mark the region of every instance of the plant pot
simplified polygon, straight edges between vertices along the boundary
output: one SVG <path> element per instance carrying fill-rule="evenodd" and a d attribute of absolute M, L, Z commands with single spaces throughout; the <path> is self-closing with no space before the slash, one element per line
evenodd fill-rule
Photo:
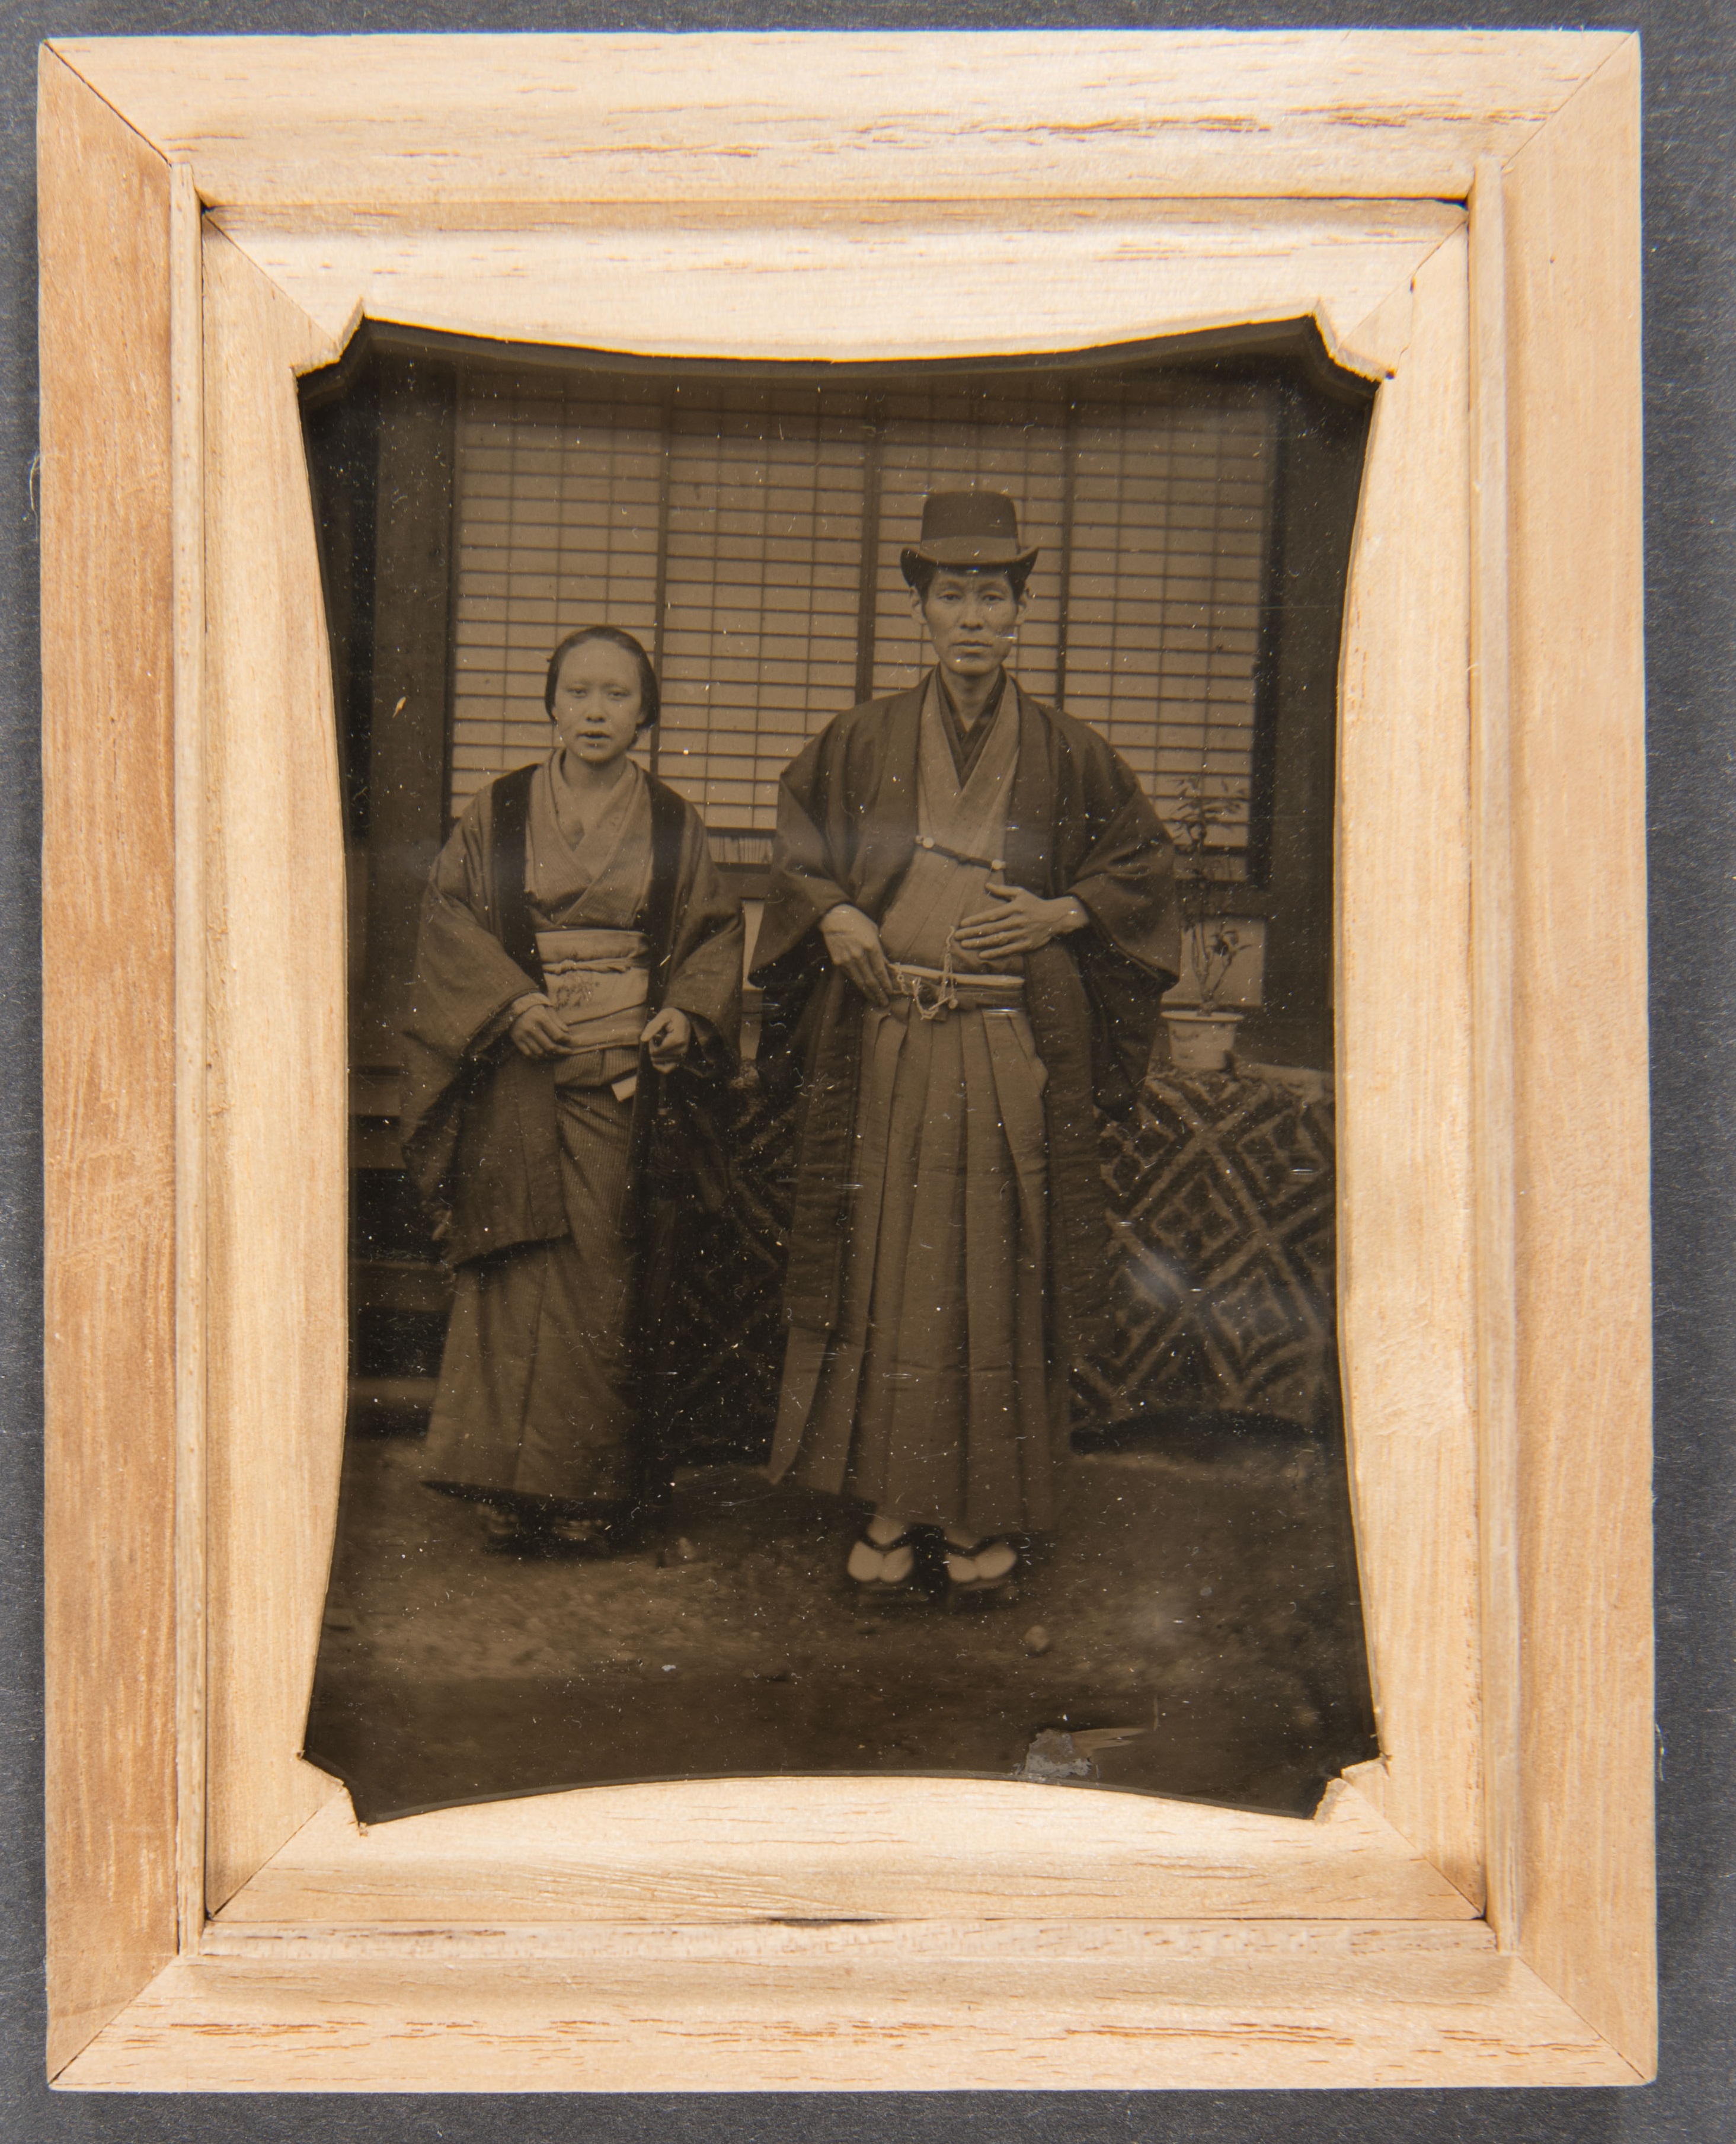
<path fill-rule="evenodd" d="M 1178 1072 L 1222 1072 L 1229 1065 L 1241 1014 L 1214 1010 L 1208 1011 L 1164 1011 L 1163 1017 L 1168 1034 L 1172 1067 Z"/>

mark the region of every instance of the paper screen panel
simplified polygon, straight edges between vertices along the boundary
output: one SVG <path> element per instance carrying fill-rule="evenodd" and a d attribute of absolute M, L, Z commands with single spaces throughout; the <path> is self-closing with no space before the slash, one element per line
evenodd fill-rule
<path fill-rule="evenodd" d="M 1099 728 L 1133 767 L 1163 816 L 1172 816 L 1183 778 L 1204 775 L 1232 808 L 1212 834 L 1214 844 L 1235 850 L 1245 846 L 1274 462 L 1275 411 L 1269 395 L 1232 393 L 1163 404 L 1095 400 L 1078 406 L 1072 436 L 1072 538 L 1066 598 L 1065 709 Z"/>
<path fill-rule="evenodd" d="M 659 527 L 665 449 L 662 390 L 634 396 L 630 383 L 604 395 L 585 382 L 565 393 L 545 377 L 525 380 L 469 380 L 460 401 L 457 459 L 458 572 L 450 797 L 454 814 L 494 775 L 543 754 L 550 737 L 542 697 L 549 653 L 562 636 L 582 624 L 608 623 L 631 631 L 650 649 L 657 635 Z"/>
<path fill-rule="evenodd" d="M 459 565 L 451 802 L 455 812 L 480 783 L 547 749 L 541 692 L 549 649 L 578 624 L 608 621 L 636 633 L 658 660 L 665 710 L 654 764 L 704 814 L 725 854 L 764 857 L 775 821 L 778 773 L 802 743 L 866 689 L 887 693 L 915 679 L 926 653 L 898 562 L 931 489 L 982 487 L 1006 490 L 1039 556 L 1014 668 L 1025 687 L 1097 726 L 1125 757 L 1167 816 L 1187 776 L 1204 774 L 1234 805 L 1213 838 L 1231 853 L 1244 844 L 1282 395 L 1271 385 L 1101 373 L 925 384 L 880 391 L 768 383 L 503 375 L 478 369 L 461 396 L 458 462 Z"/>
<path fill-rule="evenodd" d="M 856 670 L 862 529 L 870 434 L 860 404 L 818 392 L 805 395 L 680 396 L 672 414 L 666 605 L 662 648 L 662 719 L 657 768 L 714 826 L 770 834 L 775 826 L 777 775 L 817 726 L 853 702 Z"/>

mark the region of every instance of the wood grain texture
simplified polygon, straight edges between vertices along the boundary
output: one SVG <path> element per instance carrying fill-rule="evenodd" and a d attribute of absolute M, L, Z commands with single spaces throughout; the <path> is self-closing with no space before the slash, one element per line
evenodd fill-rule
<path fill-rule="evenodd" d="M 330 1550 L 345 1413 L 346 1066 L 344 1024 L 344 871 L 330 668 L 294 374 L 330 354 L 325 338 L 222 237 L 205 239 L 206 614 L 207 1232 L 207 1899 L 218 1906 L 336 1789 L 298 1757 Z"/>
<path fill-rule="evenodd" d="M 1472 1124 L 1480 1610 L 1486 1910 L 1505 1948 L 1518 1943 L 1521 1659 L 1514 1152 L 1513 912 L 1508 338 L 1504 173 L 1495 159 L 1480 160 L 1471 201 L 1470 332 L 1471 403 L 1471 762 Z"/>
<path fill-rule="evenodd" d="M 628 35 L 62 40 L 54 47 L 170 155 L 191 161 L 208 206 L 330 204 L 350 211 L 417 201 L 964 200 L 1225 195 L 1465 198 L 1478 155 L 1511 156 L 1616 45 L 1615 33 L 1087 32 L 1034 33 Z"/>
<path fill-rule="evenodd" d="M 398 1956 L 382 1960 L 209 1958 L 176 1963 L 81 2057 L 64 2082 L 105 2089 L 513 2091 L 1194 2088 L 1628 2083 L 1634 2072 L 1521 1963 L 1421 1928 L 1409 1943 L 1383 1931 L 1362 1943 L 1331 1930 L 1258 1930 L 1250 1943 L 1139 1941 L 1098 1951 L 1086 1940 L 989 1956 L 967 1945 L 937 1954 L 836 1940 L 751 1957 L 579 1953 L 496 1961 L 467 1973 L 452 1958 Z"/>
<path fill-rule="evenodd" d="M 42 870 L 47 1385 L 45 1511 L 49 2071 L 57 2071 L 175 1951 L 174 1247 L 174 851 L 168 173 L 162 159 L 47 52 L 39 76 L 44 841 Z"/>
<path fill-rule="evenodd" d="M 1391 376 L 1408 349 L 1414 318 L 1413 276 L 1408 276 L 1386 293 L 1376 307 L 1352 330 L 1344 352 L 1334 352 L 1343 361 L 1364 370 L 1368 376 Z"/>
<path fill-rule="evenodd" d="M 1342 682 L 1339 803 L 1338 992 L 1341 1314 L 1359 1556 L 1386 1768 L 1356 1774 L 1399 1830 L 1473 1901 L 1482 1900 L 1475 1425 L 1472 1409 L 1468 654 L 1470 499 L 1466 246 L 1461 231 L 1435 252 L 1415 279 L 1406 348 L 1376 407 L 1354 553 Z"/>
<path fill-rule="evenodd" d="M 1649 1288 L 1639 378 L 1639 47 L 1631 39 L 1507 172 L 1514 796 L 1516 1249 L 1523 1693 L 1520 1946 L 1524 1957 L 1644 2072 L 1654 2063 Z"/>
<path fill-rule="evenodd" d="M 792 1779 L 602 1788 L 439 1812 L 359 1831 L 345 1801 L 326 1807 L 229 1903 L 224 1923 L 449 1918 L 468 1922 L 878 1918 L 1034 1918 L 1045 1914 L 1449 1919 L 1471 1916 L 1467 1903 L 1353 1790 L 1337 1787 L 1312 1823 L 1118 1794 L 1056 1792 L 1007 1782 Z"/>
<path fill-rule="evenodd" d="M 914 218 L 907 206 L 805 206 L 798 221 L 744 208 L 590 207 L 505 229 L 415 211 L 359 218 L 226 211 L 216 221 L 240 249 L 334 335 L 342 336 L 360 312 L 383 320 L 481 335 L 674 356 L 870 359 L 1064 350 L 1257 320 L 1322 316 L 1327 339 L 1355 361 L 1353 330 L 1464 217 L 1450 202 L 1133 202 L 935 205 Z"/>
<path fill-rule="evenodd" d="M 200 208 L 188 166 L 170 167 L 170 276 L 174 651 L 176 1170 L 176 1492 L 174 1538 L 176 1640 L 177 1940 L 182 1952 L 195 1948 L 205 1917 L 206 1570 L 206 1149 L 207 1129 L 206 988 L 206 762 L 203 690 L 206 616 L 202 234 Z"/>
<path fill-rule="evenodd" d="M 952 1958 L 1009 1962 L 1164 1958 L 1172 1963 L 1223 1958 L 1326 1959 L 1484 1956 L 1497 1950 L 1495 1937 L 1484 1920 L 1235 1919 L 1168 1920 L 1060 1915 L 1045 1918 L 844 1920 L 775 1918 L 723 1922 L 655 1921 L 447 1923 L 366 1922 L 329 1924 L 217 1920 L 206 1932 L 203 1955 L 293 1967 L 330 1959 L 383 1963 L 438 1959 L 462 1969 L 501 1960 L 525 1963 L 596 1954 L 604 1933 L 610 1955 L 623 1961 L 705 1961 L 717 1967 L 826 1957 L 887 1963 Z"/>

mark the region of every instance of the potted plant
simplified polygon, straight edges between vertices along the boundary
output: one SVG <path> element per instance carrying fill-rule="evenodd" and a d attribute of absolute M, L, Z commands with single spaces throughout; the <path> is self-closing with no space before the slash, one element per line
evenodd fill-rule
<path fill-rule="evenodd" d="M 1190 774 L 1180 784 L 1178 807 L 1169 822 L 1177 850 L 1178 886 L 1185 942 L 1198 994 L 1196 1002 L 1163 1010 L 1173 1068 L 1184 1072 L 1221 1071 L 1228 1067 L 1242 1013 L 1218 1003 L 1246 938 L 1236 922 L 1220 915 L 1208 848 L 1212 830 L 1235 816 L 1241 800 L 1228 778 Z"/>

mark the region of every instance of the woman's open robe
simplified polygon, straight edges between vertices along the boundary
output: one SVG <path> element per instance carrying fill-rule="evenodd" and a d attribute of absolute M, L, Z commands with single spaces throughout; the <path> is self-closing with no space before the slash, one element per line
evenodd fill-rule
<path fill-rule="evenodd" d="M 921 1020 L 907 1005 L 875 1013 L 826 959 L 817 923 L 845 901 L 875 920 L 890 958 L 919 960 L 910 890 L 936 771 L 937 712 L 928 681 L 916 691 L 863 707 L 830 727 L 786 771 L 781 798 L 778 850 L 755 969 L 767 993 L 761 1064 L 772 1079 L 800 1073 L 797 1185 L 785 1308 L 790 1332 L 775 1465 L 817 1486 L 849 1487 L 883 1510 L 985 1532 L 1042 1526 L 1049 1519 L 1050 1441 L 1063 1421 L 1059 1380 L 1104 1309 L 1107 1238 L 1093 1106 L 1125 1109 L 1136 1094 L 1180 954 L 1169 843 L 1136 780 L 1098 735 L 1009 687 L 960 805 L 988 774 L 999 785 L 1002 876 L 1047 897 L 1070 892 L 1089 911 L 1091 924 L 1024 958 L 1020 1009 Z M 979 871 L 968 888 L 920 851 L 947 923 L 987 902 Z"/>
<path fill-rule="evenodd" d="M 657 1081 L 637 1047 L 637 1033 L 656 1009 L 677 1006 L 696 1023 L 691 1065 L 732 1058 L 738 1040 L 742 944 L 739 911 L 720 886 L 697 816 L 672 791 L 630 767 L 596 823 L 576 840 L 561 824 L 553 762 L 503 778 L 475 800 L 437 863 L 424 906 L 410 1035 L 413 1059 L 404 1124 L 406 1158 L 434 1213 L 458 1279 L 423 1471 L 430 1484 L 504 1501 L 529 1496 L 587 1508 L 627 1501 L 640 1487 L 637 1201 Z M 524 1059 L 508 1040 L 513 1005 L 541 990 L 562 1010 L 574 1048 L 555 1060 Z"/>

